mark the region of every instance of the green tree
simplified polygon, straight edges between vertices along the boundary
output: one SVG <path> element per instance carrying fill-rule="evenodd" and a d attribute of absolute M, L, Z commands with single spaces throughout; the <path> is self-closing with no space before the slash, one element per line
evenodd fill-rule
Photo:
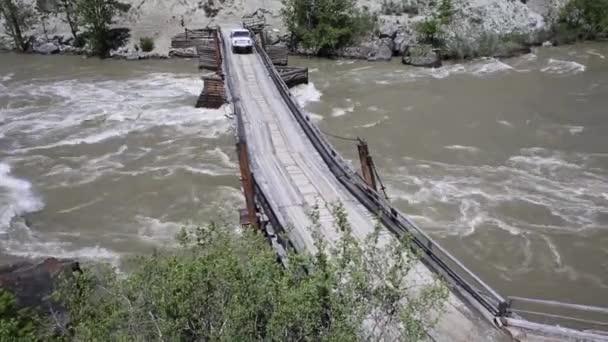
<path fill-rule="evenodd" d="M 27 50 L 30 45 L 24 36 L 24 31 L 26 31 L 32 26 L 35 21 L 34 11 L 31 5 L 27 4 L 22 0 L 0 0 L 0 17 L 4 17 L 4 27 L 9 36 L 13 39 L 16 49 L 23 52 Z"/>
<path fill-rule="evenodd" d="M 144 37 L 140 38 L 140 46 L 143 52 L 150 52 L 154 50 L 155 46 L 155 44 L 153 38 L 149 37 Z"/>
<path fill-rule="evenodd" d="M 352 42 L 361 35 L 372 30 L 373 26 L 373 18 L 366 10 L 362 11 L 357 8 L 355 0 L 283 0 L 283 6 L 282 13 L 284 22 L 296 43 L 301 44 L 304 48 L 311 49 L 316 53 L 323 53 L 336 48 L 342 47 Z"/>
<path fill-rule="evenodd" d="M 604 38 L 608 37 L 608 0 L 570 0 L 562 10 L 559 16 L 557 26 L 557 35 L 569 35 L 576 39 L 591 39 Z"/>
<path fill-rule="evenodd" d="M 423 21 L 419 22 L 416 26 L 416 30 L 419 36 L 418 41 L 424 44 L 430 44 L 434 47 L 439 48 L 445 45 L 444 35 L 445 37 L 445 26 L 451 23 L 455 11 L 452 0 L 441 0 L 441 1 L 437 9 L 428 17 Z"/>
<path fill-rule="evenodd" d="M 35 340 L 35 321 L 31 312 L 24 310 L 19 310 L 17 307 L 15 298 L 10 292 L 0 289 L 0 341 L 31 341 Z"/>
<path fill-rule="evenodd" d="M 113 37 L 111 33 L 110 26 L 114 21 L 116 14 L 127 12 L 131 6 L 114 0 L 78 0 L 77 7 L 78 19 L 85 29 L 85 39 L 92 51 L 94 55 L 105 57 L 114 44 Z"/>
<path fill-rule="evenodd" d="M 389 339 L 411 341 L 423 339 L 426 330 L 432 326 L 445 301 L 447 289 L 440 281 L 412 292 L 404 278 L 418 260 L 407 240 L 387 244 L 380 238 L 379 227 L 365 242 L 359 242 L 353 237 L 343 207 L 335 206 L 336 227 L 342 232 L 342 239 L 332 248 L 317 239 L 318 254 L 310 255 L 290 254 L 286 268 L 280 265 L 275 252 L 262 234 L 248 230 L 239 232 L 213 224 L 180 234 L 181 251 L 157 253 L 136 259 L 127 277 L 119 277 L 112 269 L 89 269 L 66 279 L 54 297 L 64 304 L 70 314 L 71 325 L 56 327 L 65 333 L 64 340 L 136 341 L 344 341 Z M 318 230 L 318 215 L 313 215 L 315 224 L 314 231 Z"/>
<path fill-rule="evenodd" d="M 452 20 L 453 15 L 455 11 L 452 1 L 453 0 L 441 0 L 441 2 L 438 8 L 437 15 L 438 19 L 440 20 L 442 24 L 449 24 Z"/>
<path fill-rule="evenodd" d="M 419 36 L 418 39 L 419 42 L 425 44 L 430 44 L 434 47 L 440 47 L 443 43 L 443 36 L 444 34 L 441 20 L 435 17 L 432 17 L 418 23 L 416 27 L 416 30 Z"/>
<path fill-rule="evenodd" d="M 79 31 L 78 14 L 77 12 L 78 0 L 58 0 L 58 12 L 63 13 L 65 17 L 64 21 L 69 25 L 72 35 L 76 43 L 75 45 L 79 45 L 78 42 L 79 39 L 78 35 Z"/>

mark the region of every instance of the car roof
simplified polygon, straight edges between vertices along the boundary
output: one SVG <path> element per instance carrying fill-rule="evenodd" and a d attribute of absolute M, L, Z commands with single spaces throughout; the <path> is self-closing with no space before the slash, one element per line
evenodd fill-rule
<path fill-rule="evenodd" d="M 249 30 L 245 29 L 234 29 L 230 32 L 245 32 L 249 33 Z"/>

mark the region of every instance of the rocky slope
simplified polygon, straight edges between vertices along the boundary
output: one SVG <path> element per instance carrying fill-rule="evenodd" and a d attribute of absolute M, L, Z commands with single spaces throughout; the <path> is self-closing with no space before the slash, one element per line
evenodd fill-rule
<path fill-rule="evenodd" d="M 171 37 L 186 28 L 198 28 L 219 23 L 240 22 L 241 17 L 255 12 L 262 13 L 270 24 L 277 29 L 283 30 L 280 16 L 281 0 L 122 0 L 132 5 L 131 10 L 117 21 L 116 25 L 130 28 L 132 36 L 128 47 L 132 48 L 141 36 L 155 38 L 156 54 L 168 54 Z M 453 0 L 455 10 L 454 19 L 448 30 L 450 39 L 464 40 L 471 44 L 487 33 L 502 35 L 516 32 L 527 34 L 541 31 L 547 27 L 547 17 L 556 12 L 566 0 Z M 365 6 L 373 13 L 378 13 L 378 36 L 371 36 L 359 46 L 343 52 L 345 56 L 383 60 L 391 57 L 391 51 L 402 52 L 406 47 L 416 40 L 415 25 L 433 13 L 433 4 L 438 0 L 393 0 L 391 5 L 391 0 L 358 0 L 359 7 Z M 46 25 L 49 36 L 69 36 L 69 29 L 63 21 L 56 17 L 51 17 Z M 42 25 L 39 24 L 29 33 L 42 38 Z M 4 35 L 4 28 L 0 27 L 0 36 Z M 5 36 L 0 42 L 8 43 Z"/>

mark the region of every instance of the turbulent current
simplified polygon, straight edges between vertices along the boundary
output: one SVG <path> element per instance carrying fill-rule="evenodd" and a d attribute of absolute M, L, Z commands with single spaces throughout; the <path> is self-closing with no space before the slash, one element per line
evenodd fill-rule
<path fill-rule="evenodd" d="M 409 68 L 400 64 L 291 58 L 290 64 L 309 66 L 311 83 L 293 91 L 323 130 L 337 136 L 366 138 L 391 201 L 501 293 L 608 306 L 608 44 L 585 44 L 561 48 L 543 48 L 521 57 L 507 60 L 483 59 L 431 69 Z M 170 244 L 181 226 L 217 220 L 237 225 L 237 208 L 242 207 L 229 106 L 215 111 L 192 108 L 202 87 L 194 61 L 155 61 L 136 63 L 75 58 L 7 55 L 0 55 L 0 261 L 47 256 L 72 257 L 84 260 L 106 261 L 119 265 L 121 258 Z M 357 165 L 356 146 L 345 140 L 330 138 L 345 157 Z"/>

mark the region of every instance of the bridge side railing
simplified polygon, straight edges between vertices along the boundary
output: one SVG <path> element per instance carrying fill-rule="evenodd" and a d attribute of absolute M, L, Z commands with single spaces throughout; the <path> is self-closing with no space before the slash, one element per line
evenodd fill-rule
<path fill-rule="evenodd" d="M 308 115 L 303 112 L 274 67 L 268 55 L 256 40 L 256 51 L 261 57 L 272 79 L 292 113 L 312 143 L 332 172 L 340 181 L 370 212 L 374 214 L 395 234 L 399 236 L 411 235 L 416 246 L 422 251 L 423 261 L 433 270 L 444 277 L 453 288 L 475 306 L 494 317 L 506 314 L 506 304 L 505 299 L 473 273 L 442 247 L 435 242 L 412 222 L 397 210 L 392 207 L 385 199 L 367 185 L 358 173 L 353 170 L 349 165 L 327 140 Z"/>
<path fill-rule="evenodd" d="M 563 326 L 568 326 L 579 329 L 584 330 L 606 331 L 608 328 L 608 308 L 593 306 L 560 302 L 556 301 L 521 297 L 509 296 L 507 299 L 509 304 L 508 311 L 513 316 L 521 316 L 533 321 Z M 608 334 L 605 339 L 608 340 Z"/>

